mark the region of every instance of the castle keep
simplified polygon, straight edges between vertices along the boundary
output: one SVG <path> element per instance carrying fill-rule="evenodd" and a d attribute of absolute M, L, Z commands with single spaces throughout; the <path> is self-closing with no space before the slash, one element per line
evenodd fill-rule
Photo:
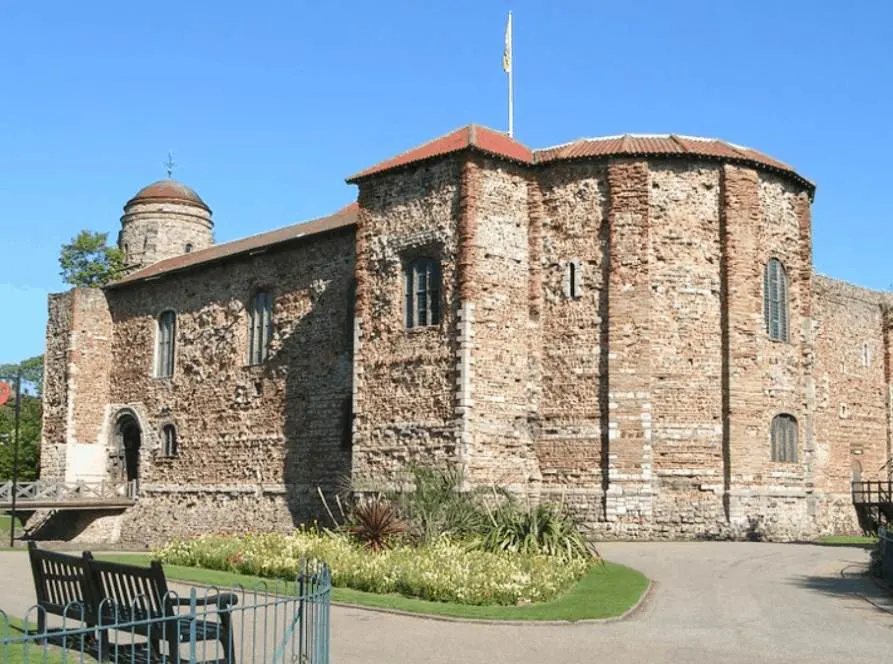
<path fill-rule="evenodd" d="M 890 358 L 892 322 L 889 296 L 823 277 L 813 272 L 810 209 L 815 187 L 790 167 L 754 150 L 715 140 L 674 136 L 618 136 L 533 150 L 500 133 L 472 124 L 353 176 L 358 200 L 334 215 L 225 244 L 213 244 L 211 210 L 194 191 L 170 179 L 143 188 L 126 206 L 119 241 L 130 266 L 126 276 L 103 289 L 76 289 L 50 298 L 47 334 L 42 479 L 139 481 L 139 498 L 123 515 L 103 517 L 123 540 L 156 540 L 208 531 L 285 529 L 322 512 L 316 488 L 329 494 L 349 481 L 359 491 L 396 483 L 408 463 L 460 463 L 470 485 L 497 484 L 539 500 L 562 500 L 603 537 L 743 537 L 806 538 L 858 528 L 849 490 L 852 477 L 886 477 L 891 435 Z"/>

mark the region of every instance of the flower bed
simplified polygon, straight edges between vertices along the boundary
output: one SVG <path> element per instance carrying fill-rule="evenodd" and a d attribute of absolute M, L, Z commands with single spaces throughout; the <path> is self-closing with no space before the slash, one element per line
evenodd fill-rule
<path fill-rule="evenodd" d="M 567 589 L 584 575 L 592 561 L 584 559 L 562 560 L 550 556 L 487 552 L 471 548 L 466 544 L 442 538 L 429 545 L 415 547 L 403 544 L 377 552 L 372 552 L 342 535 L 311 531 L 297 531 L 291 535 L 271 534 L 250 534 L 242 536 L 204 536 L 192 540 L 174 542 L 157 553 L 161 561 L 172 565 L 193 566 L 270 578 L 293 579 L 300 570 L 301 559 L 319 559 L 329 564 L 335 586 L 382 594 L 393 593 L 430 600 L 475 605 L 509 605 L 550 600 Z"/>

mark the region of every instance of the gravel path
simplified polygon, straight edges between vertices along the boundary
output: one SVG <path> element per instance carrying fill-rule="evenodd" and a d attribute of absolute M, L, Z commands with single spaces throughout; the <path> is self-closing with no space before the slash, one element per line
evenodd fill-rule
<path fill-rule="evenodd" d="M 810 545 L 706 542 L 702 543 L 604 543 L 600 548 L 605 557 L 641 570 L 655 582 L 650 596 L 633 616 L 620 622 L 567 625 L 494 625 L 449 622 L 337 607 L 332 608 L 332 664 L 408 664 L 579 663 L 598 661 L 698 663 L 725 662 L 752 664 L 765 662 L 827 664 L 863 659 L 874 660 L 893 643 L 892 598 L 859 574 L 867 560 L 867 552 L 860 548 Z M 26 554 L 18 552 L 0 552 L 0 609 L 20 616 L 33 601 L 33 588 Z"/>

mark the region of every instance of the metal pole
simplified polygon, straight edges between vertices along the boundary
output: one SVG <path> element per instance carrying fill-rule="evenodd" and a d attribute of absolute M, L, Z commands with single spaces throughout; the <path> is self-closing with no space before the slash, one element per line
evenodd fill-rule
<path fill-rule="evenodd" d="M 507 37 L 508 63 L 509 61 L 508 74 L 508 133 L 509 137 L 513 137 L 513 73 L 514 69 L 513 54 L 513 40 L 512 15 L 510 11 L 508 17 Z"/>
<path fill-rule="evenodd" d="M 21 386 L 22 376 L 21 369 L 19 369 L 16 378 L 16 396 L 14 422 L 14 431 L 12 481 L 11 508 L 10 541 L 10 548 L 14 548 L 15 540 L 16 516 L 16 501 L 18 469 L 21 399 Z"/>

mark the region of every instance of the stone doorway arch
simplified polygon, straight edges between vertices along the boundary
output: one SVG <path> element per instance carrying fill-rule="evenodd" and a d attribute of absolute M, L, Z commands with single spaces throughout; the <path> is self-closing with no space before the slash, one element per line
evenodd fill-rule
<path fill-rule="evenodd" d="M 138 419 L 134 413 L 128 409 L 118 413 L 115 419 L 114 435 L 115 439 L 115 450 L 112 473 L 117 480 L 130 482 L 139 480 L 140 464 L 140 454 L 142 439 L 142 431 Z"/>

